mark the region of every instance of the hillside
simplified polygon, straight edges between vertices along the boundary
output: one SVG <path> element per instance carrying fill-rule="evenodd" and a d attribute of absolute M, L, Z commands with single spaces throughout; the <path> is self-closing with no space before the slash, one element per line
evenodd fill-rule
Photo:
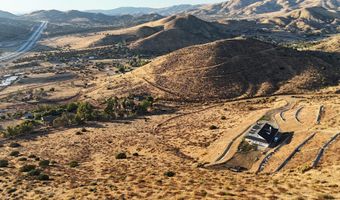
<path fill-rule="evenodd" d="M 231 36 L 227 32 L 226 26 L 218 23 L 207 22 L 191 15 L 176 15 L 152 22 L 144 24 L 128 29 L 108 34 L 104 38 L 99 41 L 97 41 L 95 45 L 103 45 L 112 44 L 116 42 L 124 41 L 129 43 L 129 47 L 134 50 L 145 53 L 160 54 L 197 44 L 202 44 Z"/>
<path fill-rule="evenodd" d="M 197 5 L 181 4 L 183 5 L 178 5 L 162 8 L 139 7 L 122 7 L 114 9 L 108 10 L 90 10 L 86 12 L 99 13 L 100 13 L 113 16 L 116 15 L 139 15 L 157 13 L 157 14 L 165 16 L 172 15 L 183 12 L 189 11 L 200 7 L 202 5 Z"/>
<path fill-rule="evenodd" d="M 207 5 L 190 12 L 189 13 L 210 21 L 217 20 L 225 23 L 232 19 L 246 19 L 255 21 L 259 24 L 264 25 L 270 25 L 273 27 L 269 28 L 273 33 L 278 30 L 291 33 L 310 34 L 316 35 L 319 34 L 338 33 L 340 25 L 340 5 L 339 1 L 333 0 L 307 0 L 303 1 L 293 0 L 289 1 L 277 0 L 231 0 L 223 3 Z"/>
<path fill-rule="evenodd" d="M 286 13 L 293 10 L 298 9 L 305 8 L 309 7 L 322 6 L 327 9 L 334 10 L 339 10 L 340 6 L 339 1 L 335 0 L 304 0 L 306 1 L 294 0 L 287 1 L 281 0 L 231 0 L 226 2 L 215 4 L 207 5 L 200 8 L 190 13 L 197 15 L 221 15 L 229 17 L 252 17 L 266 14 L 281 13 Z"/>
<path fill-rule="evenodd" d="M 309 7 L 307 8 L 297 9 L 287 13 L 287 14 L 280 16 L 269 17 L 265 17 L 261 18 L 261 23 L 271 23 L 275 25 L 279 26 L 286 30 L 290 31 L 295 32 L 299 31 L 305 33 L 336 33 L 340 31 L 340 11 L 331 11 L 326 9 L 322 7 Z"/>
<path fill-rule="evenodd" d="M 338 84 L 340 72 L 339 67 L 339 60 L 335 59 L 332 61 L 324 60 L 311 54 L 304 52 L 299 52 L 289 49 L 274 46 L 270 44 L 251 39 L 241 39 L 237 40 L 223 40 L 202 45 L 194 46 L 182 49 L 161 57 L 149 64 L 125 76 L 121 81 L 106 87 L 111 88 L 115 88 L 113 93 L 123 93 L 129 90 L 149 92 L 161 98 L 194 101 L 217 99 L 227 99 L 289 93 L 302 93 L 317 90 L 326 86 Z"/>
<path fill-rule="evenodd" d="M 20 37 L 22 37 L 27 36 L 30 32 L 35 23 L 30 21 L 14 19 L 6 18 L 0 18 L 0 28 L 1 26 L 0 33 L 0 42 L 2 42 L 15 39 L 20 39 Z"/>
<path fill-rule="evenodd" d="M 162 18 L 158 15 L 146 15 L 135 17 L 130 15 L 118 16 L 110 16 L 99 13 L 93 13 L 83 12 L 75 10 L 64 12 L 56 10 L 42 10 L 38 11 L 22 16 L 28 19 L 35 20 L 45 20 L 51 23 L 56 23 L 82 25 L 98 25 L 127 26 L 133 24 L 138 24 Z"/>
<path fill-rule="evenodd" d="M 15 18 L 19 17 L 11 13 L 6 11 L 1 11 L 0 9 L 0 18 Z"/>
<path fill-rule="evenodd" d="M 310 47 L 309 49 L 313 50 L 329 52 L 335 52 L 340 53 L 340 35 L 336 35 L 318 42 Z"/>

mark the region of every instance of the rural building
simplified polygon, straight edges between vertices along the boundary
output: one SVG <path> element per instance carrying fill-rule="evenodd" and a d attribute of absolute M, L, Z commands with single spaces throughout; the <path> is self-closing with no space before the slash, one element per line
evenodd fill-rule
<path fill-rule="evenodd" d="M 249 131 L 245 137 L 245 140 L 250 143 L 258 146 L 258 148 L 263 149 L 268 147 L 278 142 L 280 138 L 280 134 L 278 130 L 269 124 L 267 123 L 263 123 L 259 124 L 255 124 Z"/>

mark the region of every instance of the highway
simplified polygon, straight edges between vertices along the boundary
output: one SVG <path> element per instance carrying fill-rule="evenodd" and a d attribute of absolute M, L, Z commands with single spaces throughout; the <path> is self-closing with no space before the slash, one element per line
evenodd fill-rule
<path fill-rule="evenodd" d="M 15 51 L 7 54 L 5 54 L 2 56 L 0 56 L 0 62 L 4 62 L 15 59 L 19 57 L 30 50 L 36 43 L 39 39 L 42 33 L 46 27 L 48 23 L 49 22 L 43 21 L 45 22 L 41 22 L 40 26 L 36 29 L 27 41 L 19 48 Z"/>

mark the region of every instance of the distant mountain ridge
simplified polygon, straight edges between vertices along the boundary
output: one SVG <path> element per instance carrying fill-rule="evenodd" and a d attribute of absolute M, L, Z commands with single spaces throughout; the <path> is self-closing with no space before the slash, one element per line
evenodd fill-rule
<path fill-rule="evenodd" d="M 14 18 L 17 18 L 18 16 L 13 14 L 9 12 L 0 10 L 0 18 L 12 18 L 10 19 Z"/>
<path fill-rule="evenodd" d="M 285 13 L 289 12 L 293 10 L 305 8 L 310 7 L 317 7 L 315 6 L 323 7 L 330 10 L 336 10 L 340 11 L 340 1 L 338 0 L 284 0 L 230 0 L 225 2 L 216 4 L 212 4 L 201 7 L 189 13 L 199 15 L 222 15 L 230 17 L 248 17 L 261 15 L 273 13 Z"/>
<path fill-rule="evenodd" d="M 201 7 L 203 5 L 201 5 L 200 5 L 180 4 L 182 5 L 177 5 L 163 8 L 159 8 L 141 7 L 122 7 L 114 9 L 108 10 L 89 10 L 85 12 L 97 13 L 100 13 L 108 15 L 139 15 L 156 13 L 160 15 L 167 16 L 179 13 L 186 12 L 196 9 Z"/>
<path fill-rule="evenodd" d="M 38 11 L 23 15 L 24 18 L 32 20 L 45 20 L 51 23 L 58 23 L 81 24 L 90 24 L 113 25 L 123 25 L 129 22 L 136 22 L 136 24 L 150 21 L 155 20 L 162 18 L 162 16 L 156 14 L 144 15 L 136 17 L 129 15 L 115 16 L 111 16 L 100 13 L 92 13 L 75 10 L 66 11 L 66 12 L 55 10 L 42 10 Z"/>

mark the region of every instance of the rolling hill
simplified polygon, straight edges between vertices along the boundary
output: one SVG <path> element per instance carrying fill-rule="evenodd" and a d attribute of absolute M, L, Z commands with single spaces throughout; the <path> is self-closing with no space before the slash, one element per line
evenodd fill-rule
<path fill-rule="evenodd" d="M 16 39 L 19 39 L 26 36 L 30 33 L 32 28 L 36 23 L 31 21 L 21 20 L 17 19 L 5 18 L 0 18 L 0 42 Z"/>
<path fill-rule="evenodd" d="M 138 24 L 143 23 L 161 18 L 161 16 L 154 14 L 146 15 L 135 17 L 130 15 L 118 16 L 110 16 L 99 13 L 93 13 L 83 12 L 75 10 L 64 12 L 56 10 L 42 10 L 38 11 L 22 16 L 27 19 L 34 20 L 45 20 L 51 23 L 64 24 L 87 25 L 91 25 L 91 26 L 95 25 L 112 26 L 125 26 L 134 25 Z"/>
<path fill-rule="evenodd" d="M 189 13 L 207 20 L 216 20 L 225 22 L 231 19 L 246 19 L 255 21 L 259 24 L 269 24 L 273 27 L 269 30 L 275 30 L 286 31 L 294 33 L 311 34 L 317 34 L 338 33 L 340 24 L 340 3 L 336 0 L 307 0 L 303 1 L 295 0 L 286 1 L 282 0 L 231 0 L 223 3 L 207 5 L 190 12 Z"/>
<path fill-rule="evenodd" d="M 0 9 L 0 18 L 15 18 L 19 17 L 11 13 L 6 11 L 1 11 Z"/>
<path fill-rule="evenodd" d="M 121 81 L 116 81 L 115 84 L 106 87 L 115 89 L 106 92 L 111 93 L 148 92 L 160 98 L 170 100 L 193 101 L 198 101 L 228 99 L 270 95 L 275 94 L 282 94 L 303 93 L 317 90 L 329 85 L 334 85 L 338 84 L 340 73 L 339 64 L 339 60 L 334 60 L 330 62 L 307 52 L 300 52 L 251 39 L 235 39 L 233 40 L 222 40 L 202 45 L 193 46 L 179 50 L 164 56 L 160 57 L 151 63 L 136 70 L 124 76 Z"/>
<path fill-rule="evenodd" d="M 270 23 L 280 27 L 286 30 L 294 32 L 313 33 L 336 33 L 340 31 L 340 11 L 334 11 L 328 10 L 322 7 L 306 7 L 308 8 L 297 9 L 280 16 L 268 17 L 264 17 L 259 20 L 263 23 Z"/>
<path fill-rule="evenodd" d="M 320 6 L 330 10 L 339 10 L 340 6 L 339 1 L 335 0 L 303 0 L 305 1 L 297 0 L 292 0 L 288 1 L 282 0 L 231 0 L 222 3 L 214 4 L 203 6 L 191 12 L 191 14 L 200 15 L 221 15 L 229 17 L 252 17 L 269 14 L 271 15 L 275 14 L 280 13 L 280 14 L 289 12 L 293 10 L 311 7 Z"/>
<path fill-rule="evenodd" d="M 175 15 L 156 21 L 144 24 L 113 34 L 109 34 L 101 40 L 96 42 L 96 45 L 100 45 L 111 44 L 115 42 L 124 41 L 128 42 L 131 49 L 145 53 L 160 54 L 197 44 L 202 44 L 231 36 L 227 32 L 226 26 L 218 23 L 204 21 L 191 15 Z"/>
<path fill-rule="evenodd" d="M 166 16 L 173 15 L 179 13 L 188 11 L 201 7 L 201 5 L 195 5 L 183 4 L 181 5 L 177 5 L 169 7 L 161 8 L 140 7 L 122 7 L 114 9 L 108 10 L 90 10 L 86 12 L 90 12 L 95 13 L 100 13 L 108 15 L 139 15 L 156 13 L 160 15 Z"/>

